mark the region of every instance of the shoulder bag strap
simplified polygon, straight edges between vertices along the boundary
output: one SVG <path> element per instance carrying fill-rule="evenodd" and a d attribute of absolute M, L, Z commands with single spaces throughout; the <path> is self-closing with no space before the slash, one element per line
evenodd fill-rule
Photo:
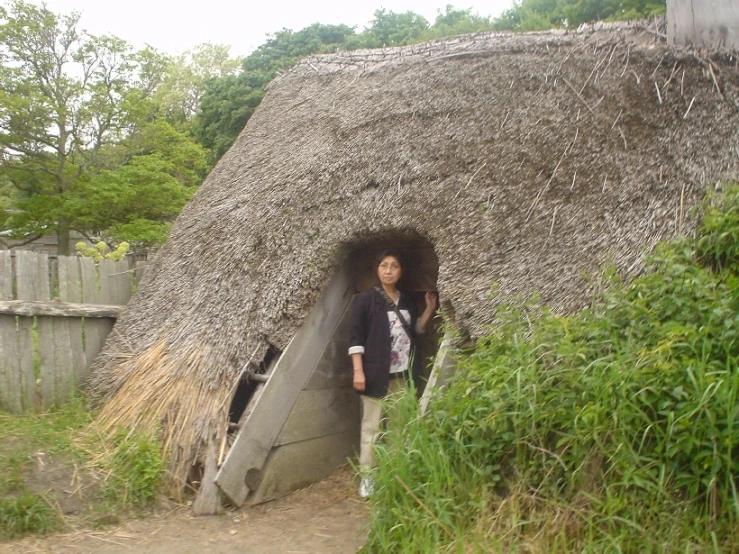
<path fill-rule="evenodd" d="M 380 287 L 374 287 L 383 297 L 392 308 L 398 317 L 407 334 L 409 339 L 413 340 L 413 336 L 410 325 L 406 320 L 396 305 L 385 291 L 385 290 Z"/>

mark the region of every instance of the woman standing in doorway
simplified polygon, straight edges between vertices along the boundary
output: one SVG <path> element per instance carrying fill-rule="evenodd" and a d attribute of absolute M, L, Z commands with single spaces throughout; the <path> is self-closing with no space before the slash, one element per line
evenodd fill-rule
<path fill-rule="evenodd" d="M 353 367 L 353 387 L 361 394 L 362 408 L 360 454 L 359 465 L 363 476 L 360 487 L 360 496 L 367 497 L 373 493 L 374 484 L 368 474 L 374 465 L 373 448 L 379 434 L 382 415 L 381 399 L 388 394 L 403 389 L 407 378 L 420 374 L 420 356 L 413 353 L 415 335 L 423 333 L 437 306 L 436 294 L 428 291 L 425 296 L 425 310 L 419 318 L 412 300 L 397 289 L 397 284 L 402 274 L 402 259 L 399 251 L 387 250 L 378 255 L 376 268 L 380 286 L 362 292 L 355 298 L 352 309 L 349 352 Z"/>

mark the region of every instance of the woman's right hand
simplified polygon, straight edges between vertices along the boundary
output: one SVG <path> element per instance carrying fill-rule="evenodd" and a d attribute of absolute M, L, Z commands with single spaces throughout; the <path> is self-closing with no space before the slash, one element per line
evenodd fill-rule
<path fill-rule="evenodd" d="M 356 391 L 361 392 L 365 390 L 366 383 L 365 382 L 365 376 L 363 370 L 354 370 L 353 386 Z"/>

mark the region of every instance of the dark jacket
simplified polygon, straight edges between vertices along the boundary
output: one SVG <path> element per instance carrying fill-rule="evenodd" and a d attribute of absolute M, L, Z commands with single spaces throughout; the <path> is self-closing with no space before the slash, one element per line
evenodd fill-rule
<path fill-rule="evenodd" d="M 366 385 L 362 394 L 378 398 L 385 396 L 388 389 L 391 353 L 391 340 L 389 320 L 387 313 L 393 309 L 380 292 L 373 288 L 363 291 L 355 297 L 352 307 L 349 347 L 364 346 L 363 363 Z M 398 305 L 398 310 L 407 310 L 412 318 L 410 319 L 412 350 L 415 350 L 415 327 L 418 316 L 416 306 L 410 298 L 401 293 Z M 412 373 L 414 377 L 420 374 L 420 356 L 412 353 Z"/>

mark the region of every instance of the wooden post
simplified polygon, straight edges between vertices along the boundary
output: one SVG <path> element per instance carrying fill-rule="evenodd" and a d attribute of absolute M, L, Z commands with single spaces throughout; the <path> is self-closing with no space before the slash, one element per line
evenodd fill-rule
<path fill-rule="evenodd" d="M 204 472 L 197 495 L 193 503 L 192 509 L 195 516 L 208 515 L 216 515 L 221 508 L 220 492 L 215 482 L 215 478 L 218 470 L 217 465 L 217 450 L 215 441 L 211 440 L 208 446 L 205 465 Z"/>

